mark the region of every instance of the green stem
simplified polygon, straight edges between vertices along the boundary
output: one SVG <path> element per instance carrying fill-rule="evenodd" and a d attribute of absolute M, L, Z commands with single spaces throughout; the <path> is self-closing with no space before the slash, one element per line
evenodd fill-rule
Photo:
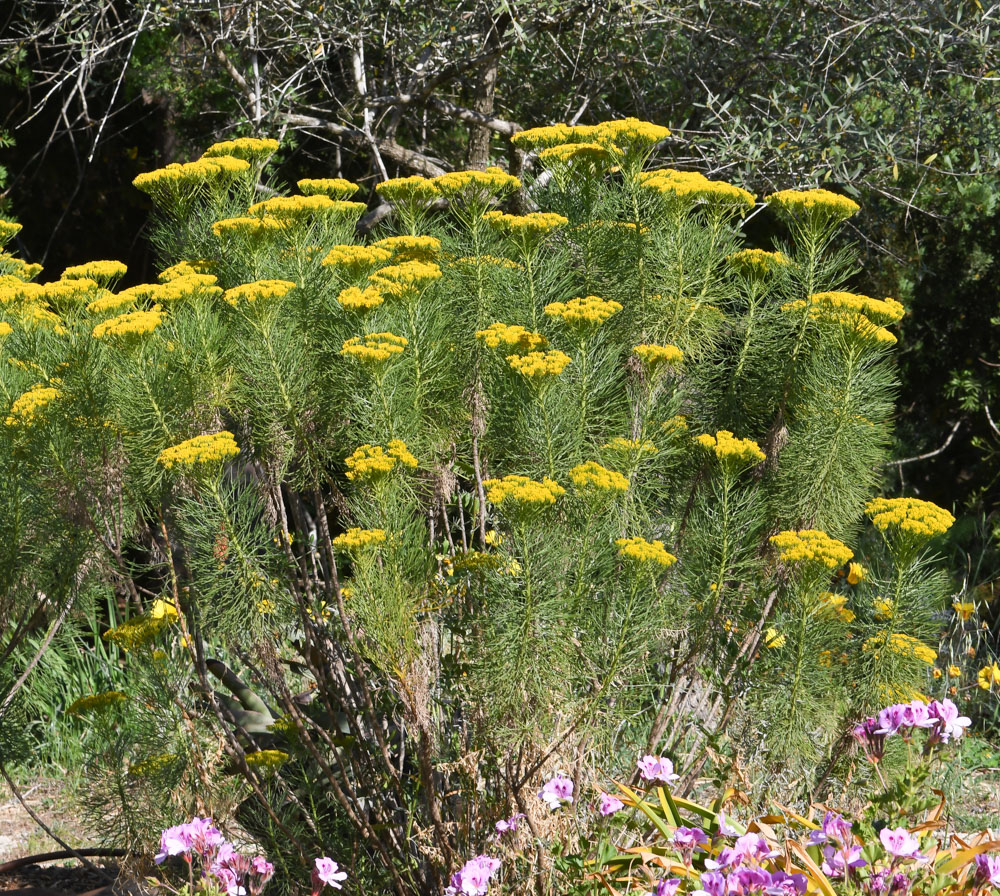
<path fill-rule="evenodd" d="M 539 395 L 539 399 L 542 413 L 544 430 L 546 441 L 549 476 L 555 478 L 553 445 L 550 422 L 546 404 L 545 395 L 543 390 Z"/>

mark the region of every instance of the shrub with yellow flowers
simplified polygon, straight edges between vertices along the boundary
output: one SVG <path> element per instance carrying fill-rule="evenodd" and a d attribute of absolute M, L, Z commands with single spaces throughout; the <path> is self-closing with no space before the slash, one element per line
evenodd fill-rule
<path fill-rule="evenodd" d="M 4 261 L 0 281 L 0 620 L 9 632 L 35 617 L 92 612 L 96 601 L 118 608 L 107 635 L 127 682 L 112 696 L 81 693 L 74 711 L 109 718 L 107 744 L 92 757 L 90 804 L 108 839 L 139 849 L 183 811 L 229 818 L 289 873 L 334 842 L 372 892 L 436 893 L 501 818 L 523 812 L 532 831 L 550 824 L 545 809 L 631 752 L 669 757 L 692 787 L 702 773 L 751 768 L 751 790 L 786 772 L 815 785 L 870 776 L 838 774 L 852 758 L 842 732 L 897 694 L 953 680 L 934 634 L 949 589 L 932 553 L 953 520 L 946 510 L 915 499 L 877 497 L 891 432 L 894 330 L 903 305 L 850 292 L 854 262 L 841 227 L 858 206 L 830 190 L 787 190 L 759 200 L 743 187 L 655 163 L 668 128 L 632 119 L 591 126 L 548 125 L 513 136 L 528 162 L 523 178 L 497 168 L 391 178 L 374 189 L 390 211 L 372 233 L 361 232 L 368 191 L 340 178 L 301 179 L 293 196 L 266 182 L 276 141 L 243 137 L 212 146 L 202 158 L 140 175 L 134 185 L 151 199 L 162 272 L 156 282 L 118 287 L 125 267 L 111 260 L 79 265 L 43 285 L 30 264 Z M 741 222 L 766 203 L 779 234 L 771 246 L 747 246 Z M 970 671 L 993 689 L 1000 673 Z"/>

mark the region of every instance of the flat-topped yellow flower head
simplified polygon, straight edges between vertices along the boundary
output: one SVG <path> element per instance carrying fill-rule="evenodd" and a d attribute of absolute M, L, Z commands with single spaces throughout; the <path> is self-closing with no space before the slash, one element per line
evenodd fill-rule
<path fill-rule="evenodd" d="M 416 203 L 425 204 L 433 201 L 441 197 L 441 193 L 434 180 L 416 175 L 407 177 L 389 179 L 376 185 L 375 190 L 382 198 L 392 203 L 407 204 Z"/>
<path fill-rule="evenodd" d="M 232 433 L 224 430 L 216 433 L 199 435 L 161 451 L 157 459 L 159 464 L 169 471 L 178 468 L 188 471 L 197 470 L 204 468 L 215 469 L 239 454 L 239 448 Z"/>
<path fill-rule="evenodd" d="M 342 270 L 350 276 L 356 276 L 366 272 L 390 261 L 392 254 L 388 249 L 375 246 L 353 245 L 337 245 L 332 247 L 323 260 L 322 264 Z"/>
<path fill-rule="evenodd" d="M 351 554 L 358 554 L 375 547 L 386 542 L 386 533 L 384 529 L 364 529 L 353 526 L 332 540 L 332 544 L 339 551 Z"/>
<path fill-rule="evenodd" d="M 644 172 L 638 176 L 638 181 L 643 187 L 670 202 L 688 206 L 699 200 L 735 211 L 752 209 L 755 203 L 755 196 L 747 191 L 728 182 L 711 180 L 699 172 L 691 171 L 683 171 L 668 168 Z"/>
<path fill-rule="evenodd" d="M 680 366 L 683 360 L 683 352 L 676 346 L 671 344 L 665 345 L 641 344 L 633 347 L 633 351 L 650 371 L 656 371 L 666 366 L 675 367 Z"/>
<path fill-rule="evenodd" d="M 649 439 L 633 439 L 619 436 L 602 445 L 600 450 L 612 458 L 619 466 L 630 467 L 634 465 L 644 458 L 655 456 L 658 452 L 657 447 Z"/>
<path fill-rule="evenodd" d="M 263 216 L 241 216 L 219 220 L 212 225 L 212 232 L 221 241 L 230 241 L 241 240 L 253 243 L 258 243 L 273 240 L 282 235 L 287 228 L 287 222 L 272 215 Z"/>
<path fill-rule="evenodd" d="M 884 649 L 903 657 L 913 657 L 929 665 L 933 666 L 937 658 L 937 651 L 911 635 L 899 632 L 880 632 L 866 639 L 862 647 L 864 652 L 871 653 L 877 660 Z"/>
<path fill-rule="evenodd" d="M 225 291 L 223 298 L 229 305 L 236 307 L 242 304 L 253 304 L 262 302 L 271 303 L 281 300 L 297 286 L 294 282 L 282 280 L 259 280 L 243 284 Z"/>
<path fill-rule="evenodd" d="M 12 222 L 0 219 L 0 247 L 4 246 L 15 236 L 21 231 L 23 226 L 20 223 Z"/>
<path fill-rule="evenodd" d="M 480 202 L 490 199 L 500 199 L 521 188 L 521 183 L 519 179 L 495 167 L 490 167 L 484 171 L 474 170 L 451 172 L 434 178 L 432 182 L 441 195 L 448 199 Z"/>
<path fill-rule="evenodd" d="M 80 716 L 95 712 L 100 712 L 127 701 L 126 695 L 119 691 L 108 691 L 79 698 L 69 705 L 66 709 L 67 714 Z"/>
<path fill-rule="evenodd" d="M 385 478 L 398 468 L 407 467 L 413 469 L 417 468 L 418 462 L 402 440 L 390 440 L 386 447 L 367 444 L 361 446 L 345 459 L 346 475 L 349 480 L 377 481 Z"/>
<path fill-rule="evenodd" d="M 215 143 L 208 147 L 203 154 L 203 158 L 212 158 L 222 156 L 227 156 L 246 161 L 255 165 L 263 165 L 280 147 L 279 141 L 268 138 L 260 138 L 244 137 Z"/>
<path fill-rule="evenodd" d="M 789 565 L 811 565 L 832 570 L 842 566 L 853 557 L 853 551 L 843 543 L 820 530 L 786 530 L 771 537 L 770 541 L 779 551 L 781 561 Z"/>
<path fill-rule="evenodd" d="M 539 384 L 558 376 L 572 360 L 569 356 L 557 349 L 547 351 L 535 351 L 522 355 L 513 355 L 507 358 L 510 367 L 531 382 Z"/>
<path fill-rule="evenodd" d="M 349 338 L 344 342 L 340 354 L 346 357 L 352 358 L 369 367 L 380 368 L 395 356 L 402 353 L 408 344 L 408 339 L 389 332 L 384 332 Z"/>
<path fill-rule="evenodd" d="M 369 277 L 370 283 L 378 288 L 382 295 L 396 297 L 414 297 L 442 276 L 441 268 L 433 263 L 417 261 L 405 261 L 379 269 Z"/>
<path fill-rule="evenodd" d="M 851 312 L 864 314 L 868 319 L 878 324 L 885 324 L 897 322 L 905 315 L 905 307 L 893 298 L 875 299 L 864 295 L 838 291 L 814 293 L 809 299 L 812 305 L 828 310 Z"/>
<path fill-rule="evenodd" d="M 666 568 L 677 562 L 677 557 L 666 551 L 663 542 L 658 540 L 649 541 L 640 537 L 617 538 L 615 544 L 619 548 L 618 555 L 633 564 Z"/>
<path fill-rule="evenodd" d="M 555 213 L 534 212 L 523 215 L 515 215 L 493 210 L 485 213 L 483 218 L 492 228 L 509 237 L 515 242 L 529 249 L 540 244 L 548 234 L 557 229 L 568 225 L 569 221 L 566 217 Z"/>
<path fill-rule="evenodd" d="M 587 335 L 593 332 L 612 316 L 622 310 L 622 305 L 616 301 L 603 299 L 595 295 L 572 299 L 567 302 L 555 302 L 547 304 L 544 309 L 545 314 L 558 320 L 581 335 Z"/>
<path fill-rule="evenodd" d="M 352 286 L 344 289 L 338 294 L 337 301 L 345 310 L 356 312 L 365 312 L 370 311 L 382 305 L 385 301 L 384 297 L 376 286 L 369 286 L 364 289 Z"/>
<path fill-rule="evenodd" d="M 848 197 L 823 189 L 808 189 L 806 190 L 787 190 L 779 191 L 766 197 L 767 204 L 791 219 L 809 221 L 821 225 L 830 225 L 839 223 L 851 217 L 860 210 L 860 206 Z"/>
<path fill-rule="evenodd" d="M 274 197 L 251 205 L 248 210 L 248 216 L 262 218 L 270 216 L 282 221 L 292 223 L 309 223 L 326 218 L 333 218 L 356 221 L 368 207 L 363 203 L 332 199 L 328 196 L 320 194 L 304 196 L 284 196 Z"/>
<path fill-rule="evenodd" d="M 335 200 L 350 199 L 361 187 L 343 178 L 306 178 L 298 180 L 297 185 L 303 195 L 324 195 Z"/>
<path fill-rule="evenodd" d="M 738 251 L 727 257 L 727 261 L 746 278 L 762 278 L 778 270 L 789 266 L 790 262 L 786 255 L 779 251 L 768 251 L 757 248 L 751 248 Z"/>
<path fill-rule="evenodd" d="M 541 509 L 553 505 L 559 497 L 565 494 L 565 489 L 553 480 L 547 477 L 537 481 L 522 475 L 508 475 L 501 478 L 488 479 L 484 483 L 487 498 L 491 503 L 516 512 L 524 512 Z"/>
<path fill-rule="evenodd" d="M 41 285 L 40 298 L 59 311 L 64 311 L 82 307 L 88 303 L 104 295 L 105 291 L 94 279 L 81 277 L 55 281 Z"/>
<path fill-rule="evenodd" d="M 160 283 L 166 283 L 178 278 L 194 276 L 210 276 L 217 265 L 215 261 L 206 259 L 200 259 L 195 261 L 184 260 L 170 266 L 160 273 L 157 278 Z M 213 277 L 212 283 L 217 282 L 217 278 Z"/>
<path fill-rule="evenodd" d="M 569 469 L 569 478 L 579 491 L 586 494 L 605 493 L 620 493 L 628 490 L 628 479 L 620 473 L 605 467 L 594 461 L 589 461 Z"/>
<path fill-rule="evenodd" d="M 7 427 L 31 427 L 42 420 L 49 405 L 60 397 L 60 391 L 54 387 L 37 384 L 21 395 L 14 401 L 4 422 Z"/>
<path fill-rule="evenodd" d="M 518 353 L 534 352 L 547 346 L 547 339 L 541 334 L 531 331 L 520 325 L 512 325 L 496 322 L 485 329 L 476 331 L 475 338 L 490 348 L 509 348 Z"/>
<path fill-rule="evenodd" d="M 425 235 L 400 235 L 380 239 L 374 243 L 373 247 L 389 251 L 395 261 L 399 262 L 411 260 L 431 262 L 438 258 L 441 251 L 441 241 L 436 237 Z"/>
<path fill-rule="evenodd" d="M 66 280 L 75 279 L 88 279 L 103 287 L 107 288 L 124 276 L 127 271 L 127 267 L 123 262 L 112 260 L 96 260 L 79 265 L 67 267 L 63 272 L 62 279 Z"/>
<path fill-rule="evenodd" d="M 731 431 L 723 430 L 717 432 L 714 436 L 710 434 L 703 434 L 696 437 L 697 443 L 714 454 L 721 463 L 737 466 L 753 465 L 763 462 L 766 456 L 754 440 L 736 438 Z"/>
<path fill-rule="evenodd" d="M 947 531 L 955 522 L 954 516 L 946 510 L 931 502 L 912 498 L 887 498 L 881 497 L 874 499 L 867 504 L 865 509 L 874 526 L 883 532 L 892 530 L 919 540 L 928 540 Z"/>
<path fill-rule="evenodd" d="M 163 322 L 164 314 L 159 310 L 140 310 L 119 315 L 97 324 L 92 331 L 93 338 L 103 341 L 114 342 L 125 344 L 133 343 L 152 333 Z"/>

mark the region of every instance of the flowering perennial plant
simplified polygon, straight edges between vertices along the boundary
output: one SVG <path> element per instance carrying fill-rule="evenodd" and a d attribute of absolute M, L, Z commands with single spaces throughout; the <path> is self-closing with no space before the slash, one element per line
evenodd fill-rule
<path fill-rule="evenodd" d="M 269 857 L 281 881 L 400 895 L 560 889 L 557 861 L 533 846 L 585 819 L 614 832 L 633 811 L 668 826 L 670 860 L 629 877 L 636 893 L 797 892 L 809 864 L 761 829 L 734 833 L 684 805 L 684 794 L 705 779 L 746 767 L 751 799 L 762 799 L 778 771 L 825 790 L 846 779 L 860 795 L 892 761 L 850 769 L 856 747 L 843 731 L 872 718 L 871 742 L 898 751 L 905 739 L 876 731 L 884 704 L 957 686 L 931 651 L 941 612 L 955 599 L 930 550 L 951 516 L 918 501 L 877 498 L 893 421 L 893 345 L 901 304 L 852 293 L 853 257 L 838 228 L 857 206 L 827 190 L 781 191 L 761 204 L 743 186 L 661 166 L 666 126 L 629 119 L 590 125 L 553 125 L 517 133 L 510 142 L 528 154 L 521 177 L 497 168 L 391 179 L 374 187 L 391 211 L 367 232 L 365 191 L 337 178 L 304 178 L 288 196 L 267 169 L 278 142 L 254 136 L 216 143 L 201 159 L 141 175 L 135 185 L 152 199 L 160 278 L 118 290 L 119 264 L 93 261 L 41 285 L 36 266 L 4 254 L 0 264 L 0 626 L 12 633 L 105 617 L 109 680 L 124 698 L 87 710 L 91 820 L 107 841 L 139 851 L 183 809 L 213 816 Z M 174 831 L 162 851 L 195 857 L 212 888 L 259 888 L 252 860 L 222 862 Z M 986 670 L 935 710 L 926 738 L 952 742 L 963 727 L 965 694 L 1000 687 L 1000 672 Z M 847 841 L 804 846 L 847 880 L 891 870 L 879 852 L 861 869 Z M 29 666 L 15 649 L 0 670 L 0 705 Z M 595 768 L 618 771 L 645 791 L 595 787 Z M 749 245 L 742 219 L 762 211 L 770 243 Z M 324 853 L 350 857 L 350 883 L 334 863 L 311 864 Z M 645 858 L 630 852 L 613 889 Z M 891 874 L 910 874 L 916 860 L 900 856 Z M 0 744 L 16 724 L 0 710 Z"/>

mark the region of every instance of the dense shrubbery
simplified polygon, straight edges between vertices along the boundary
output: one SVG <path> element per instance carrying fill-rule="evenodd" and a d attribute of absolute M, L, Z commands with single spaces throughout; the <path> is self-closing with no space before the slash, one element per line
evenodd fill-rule
<path fill-rule="evenodd" d="M 167 264 L 159 282 L 114 292 L 124 266 L 106 260 L 76 267 L 48 285 L 11 257 L 0 290 L 0 478 L 0 618 L 11 630 L 12 682 L 29 659 L 13 649 L 21 632 L 116 597 L 124 616 L 104 636 L 122 652 L 121 690 L 85 695 L 73 707 L 90 725 L 90 812 L 104 837 L 139 850 L 181 814 L 210 812 L 266 852 L 286 883 L 301 875 L 313 855 L 333 850 L 355 880 L 403 894 L 436 890 L 493 835 L 495 821 L 520 815 L 537 840 L 553 823 L 534 795 L 557 769 L 578 792 L 602 774 L 631 771 L 635 754 L 672 757 L 686 795 L 708 764 L 725 775 L 724 756 L 753 769 L 758 794 L 795 778 L 794 800 L 872 781 L 851 752 L 850 727 L 891 700 L 910 700 L 930 687 L 949 579 L 934 565 L 930 543 L 954 522 L 949 512 L 921 500 L 873 498 L 889 436 L 894 384 L 891 356 L 901 304 L 846 292 L 855 257 L 833 241 L 857 205 L 827 190 L 783 191 L 766 199 L 789 229 L 773 250 L 745 247 L 739 225 L 756 200 L 741 188 L 688 172 L 644 169 L 666 129 L 629 119 L 586 128 L 544 127 L 515 136 L 546 172 L 527 184 L 498 169 L 386 181 L 377 189 L 394 207 L 393 230 L 357 244 L 355 186 L 339 179 L 300 180 L 300 196 L 257 186 L 275 142 L 243 139 L 213 146 L 202 159 L 138 177 L 159 210 L 156 238 Z M 549 862 L 539 846 L 525 871 L 543 892 Z M 1 734 L 8 745 L 20 695 L 10 689 Z"/>

